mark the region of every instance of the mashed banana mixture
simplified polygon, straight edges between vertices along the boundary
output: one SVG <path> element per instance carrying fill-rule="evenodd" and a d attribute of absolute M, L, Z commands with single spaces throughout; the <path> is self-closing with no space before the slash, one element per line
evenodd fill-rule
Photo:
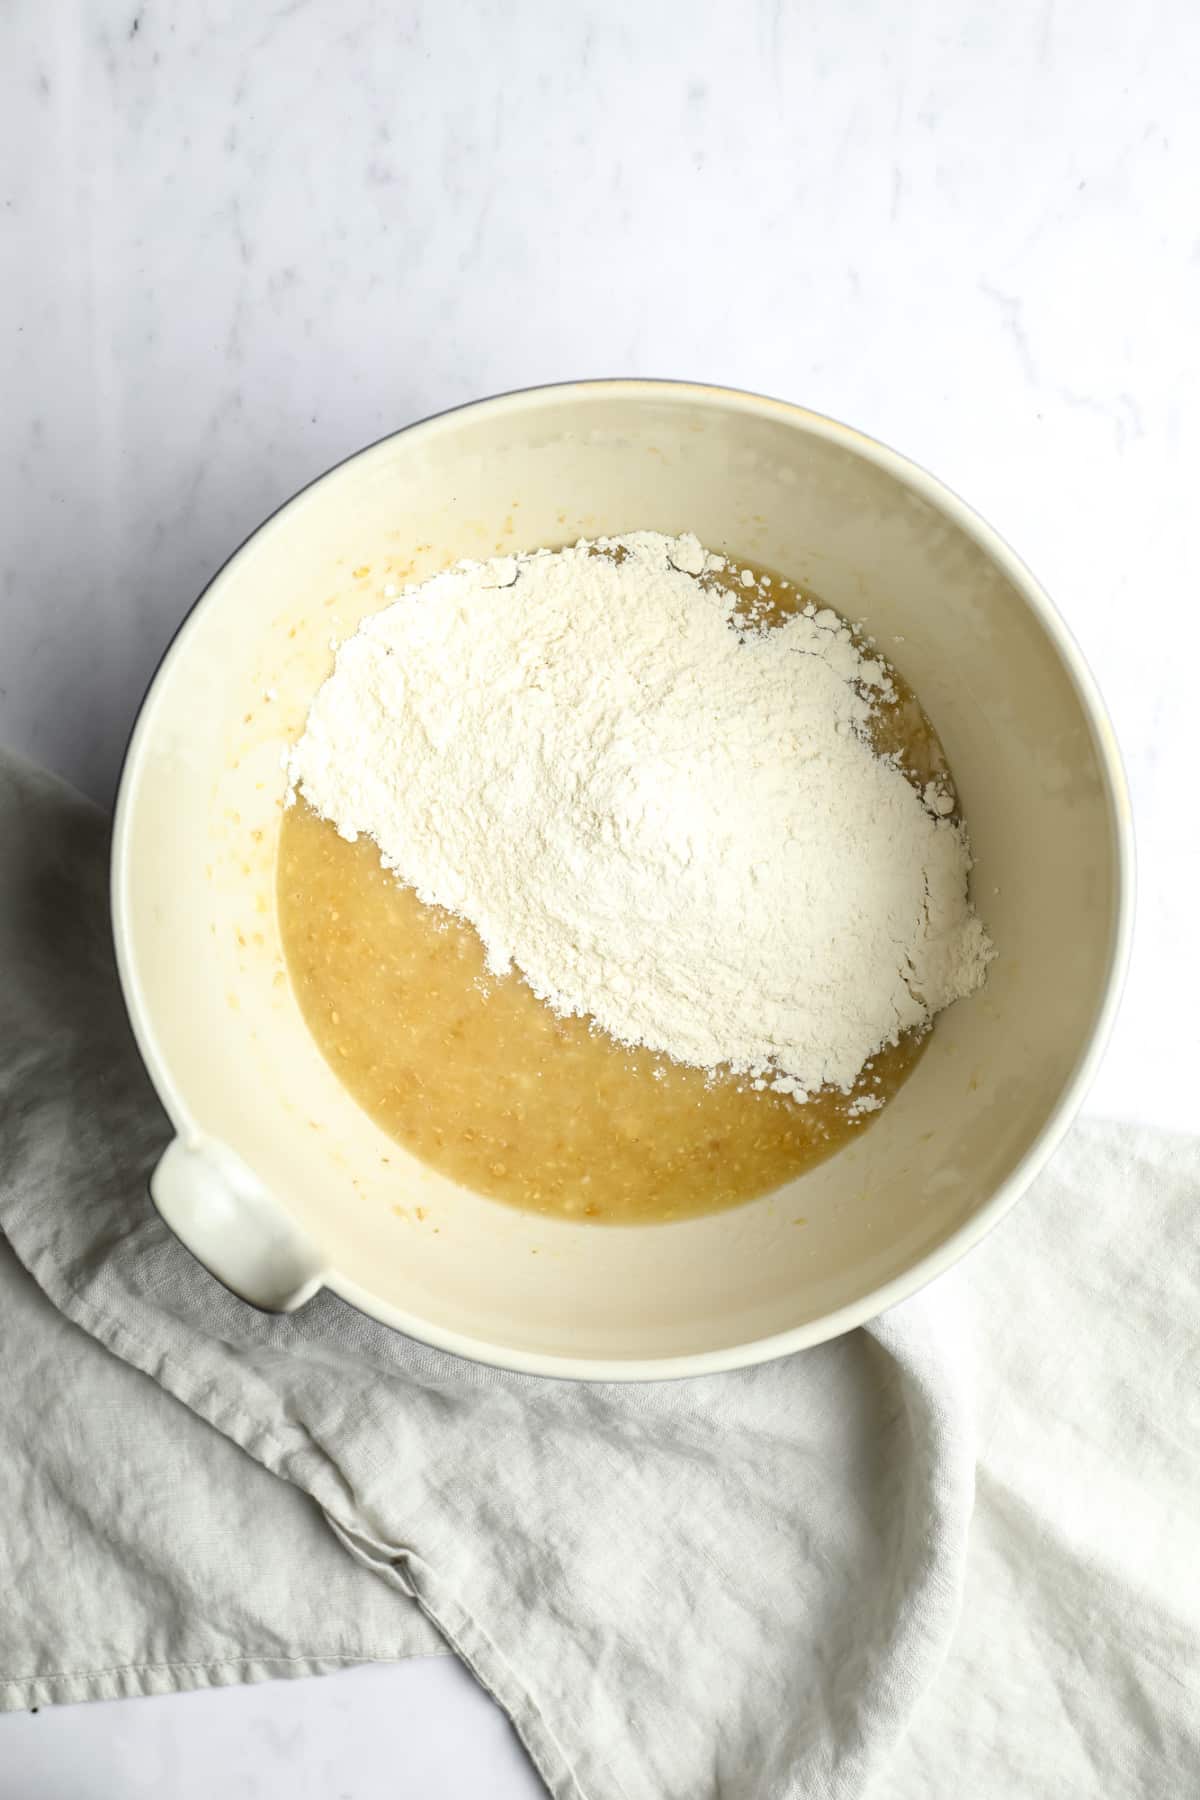
<path fill-rule="evenodd" d="M 881 1110 L 915 1065 L 934 1012 L 980 983 L 992 949 L 967 897 L 969 850 L 941 746 L 913 694 L 881 655 L 837 614 L 776 575 L 710 555 L 693 539 L 638 535 L 449 570 L 370 618 L 341 651 L 291 759 L 295 801 L 284 818 L 278 862 L 278 911 L 292 980 L 310 1030 L 339 1078 L 382 1128 L 424 1161 L 478 1192 L 539 1212 L 606 1222 L 669 1220 L 728 1206 L 774 1188 L 835 1151 Z"/>

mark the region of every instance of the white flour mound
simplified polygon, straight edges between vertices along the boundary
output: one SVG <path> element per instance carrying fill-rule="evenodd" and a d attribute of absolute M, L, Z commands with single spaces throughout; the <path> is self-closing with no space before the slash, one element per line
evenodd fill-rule
<path fill-rule="evenodd" d="M 887 665 L 862 654 L 838 614 L 809 607 L 775 628 L 754 630 L 731 616 L 732 596 L 695 578 L 722 565 L 695 540 L 642 532 L 592 545 L 455 567 L 404 593 L 342 646 L 288 764 L 293 788 L 350 841 L 366 832 L 404 883 L 475 925 L 497 975 L 517 966 L 536 994 L 561 1014 L 586 1014 L 615 1038 L 703 1068 L 724 1065 L 802 1098 L 826 1084 L 848 1092 L 873 1053 L 981 984 L 992 947 L 968 900 L 969 846 L 943 789 L 918 793 L 894 762 L 873 752 L 867 731 L 874 703 L 892 693 Z"/>

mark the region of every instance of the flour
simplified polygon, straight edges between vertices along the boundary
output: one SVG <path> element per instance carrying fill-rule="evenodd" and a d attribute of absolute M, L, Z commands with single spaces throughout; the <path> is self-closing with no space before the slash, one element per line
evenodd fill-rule
<path fill-rule="evenodd" d="M 343 644 L 289 762 L 292 786 L 348 840 L 368 833 L 385 863 L 425 901 L 457 912 L 477 928 L 494 975 L 517 966 L 537 995 L 562 1014 L 586 1014 L 615 1038 L 703 1068 L 721 1065 L 802 1099 L 825 1085 L 849 1092 L 871 1055 L 982 982 L 992 947 L 967 898 L 969 847 L 944 783 L 918 790 L 869 740 L 873 711 L 894 692 L 887 664 L 861 649 L 838 614 L 810 605 L 769 629 L 752 623 L 765 591 L 746 570 L 737 597 L 703 577 L 720 566 L 694 538 L 637 533 L 615 540 L 455 567 L 404 593 Z"/>

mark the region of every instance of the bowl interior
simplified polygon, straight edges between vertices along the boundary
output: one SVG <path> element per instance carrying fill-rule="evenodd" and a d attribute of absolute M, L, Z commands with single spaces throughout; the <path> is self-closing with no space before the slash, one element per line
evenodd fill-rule
<path fill-rule="evenodd" d="M 849 431 L 768 401 L 688 387 L 609 383 L 517 395 L 445 416 L 386 441 L 327 475 L 270 521 L 226 567 L 181 632 L 146 701 L 123 782 L 115 893 L 126 992 L 151 1072 L 177 1125 L 193 1125 L 233 1147 L 326 1253 L 340 1290 L 382 1318 L 450 1347 L 543 1366 L 720 1355 L 788 1331 L 814 1337 L 948 1247 L 991 1213 L 1053 1120 L 1088 1048 L 1109 987 L 1119 933 L 1119 825 L 1101 725 L 1091 723 L 1074 675 L 1014 563 L 927 479 Z M 286 978 L 275 915 L 274 866 L 284 787 L 281 759 L 332 663 L 332 645 L 385 600 L 384 586 L 422 577 L 452 561 L 638 528 L 695 532 L 707 545 L 787 572 L 867 628 L 916 689 L 947 747 L 975 848 L 974 896 L 1000 951 L 984 992 L 944 1014 L 915 1075 L 874 1125 L 835 1158 L 770 1196 L 725 1214 L 661 1227 L 601 1228 L 539 1220 L 470 1194 L 406 1157 L 347 1096 L 311 1042 Z"/>

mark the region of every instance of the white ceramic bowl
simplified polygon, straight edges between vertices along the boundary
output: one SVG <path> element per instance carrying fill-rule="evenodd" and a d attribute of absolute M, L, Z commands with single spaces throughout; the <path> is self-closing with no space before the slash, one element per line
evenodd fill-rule
<path fill-rule="evenodd" d="M 324 1284 L 375 1318 L 449 1351 L 520 1370 L 593 1378 L 643 1378 L 726 1369 L 814 1344 L 869 1319 L 950 1265 L 1001 1217 L 1045 1162 L 1074 1113 L 1111 1021 L 1130 932 L 1132 864 L 1128 802 L 1110 726 L 1080 655 L 1033 577 L 988 527 L 928 474 L 848 428 L 775 400 L 693 385 L 613 380 L 523 392 L 475 404 L 406 429 L 335 468 L 270 518 L 216 577 L 181 629 L 149 692 L 134 733 L 120 791 L 113 857 L 115 931 L 121 978 L 142 1055 L 178 1134 L 151 1186 L 167 1221 L 220 1280 L 255 1304 L 291 1310 Z M 924 701 L 949 754 L 975 847 L 974 895 L 999 949 L 984 991 L 944 1014 L 913 1077 L 875 1124 L 835 1157 L 775 1194 L 716 1216 L 662 1226 L 602 1227 L 543 1220 L 473 1195 L 405 1156 L 349 1098 L 311 1041 L 284 971 L 275 908 L 275 858 L 284 787 L 280 753 L 297 735 L 338 640 L 384 600 L 383 585 L 425 576 L 452 561 L 639 528 L 696 532 L 705 544 L 786 571 L 873 632 Z"/>

